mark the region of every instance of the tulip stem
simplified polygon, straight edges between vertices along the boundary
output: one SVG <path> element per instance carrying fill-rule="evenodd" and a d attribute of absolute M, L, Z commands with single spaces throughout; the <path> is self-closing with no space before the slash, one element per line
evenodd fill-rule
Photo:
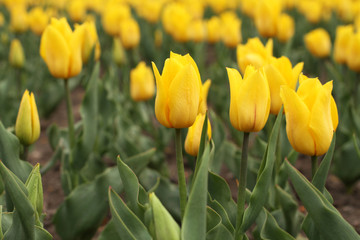
<path fill-rule="evenodd" d="M 176 153 L 176 157 L 178 176 L 178 183 L 179 187 L 180 201 L 181 219 L 183 219 L 185 211 L 185 209 L 187 201 L 187 195 L 186 184 L 183 160 L 181 138 L 181 129 L 175 129 L 175 135 Z"/>
<path fill-rule="evenodd" d="M 249 137 L 250 133 L 246 132 L 244 132 L 242 150 L 242 155 L 240 165 L 239 174 L 240 172 L 239 179 L 238 195 L 237 200 L 237 211 L 236 226 L 235 239 L 237 240 L 242 239 L 243 234 L 240 230 L 243 221 L 243 217 L 245 210 L 245 203 L 246 185 L 247 167 L 248 149 Z"/>
<path fill-rule="evenodd" d="M 68 81 L 70 80 L 66 79 L 64 80 L 66 96 L 67 111 L 68 125 L 68 129 L 69 143 L 70 149 L 74 149 L 73 148 L 75 144 L 75 140 L 74 125 L 74 121 L 72 109 L 71 97 L 70 93 L 71 94 L 69 85 Z"/>
<path fill-rule="evenodd" d="M 312 179 L 313 179 L 318 168 L 317 156 L 311 156 L 312 170 Z"/>

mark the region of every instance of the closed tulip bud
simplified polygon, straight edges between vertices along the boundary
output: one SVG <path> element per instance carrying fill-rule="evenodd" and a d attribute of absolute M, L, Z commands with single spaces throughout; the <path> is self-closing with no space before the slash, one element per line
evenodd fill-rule
<path fill-rule="evenodd" d="M 221 14 L 220 16 L 222 25 L 221 26 L 221 36 L 222 40 L 227 47 L 234 48 L 242 41 L 241 28 L 241 20 L 237 17 L 235 13 L 230 11 L 231 12 L 226 12 Z"/>
<path fill-rule="evenodd" d="M 277 23 L 281 10 L 281 6 L 280 1 L 272 1 L 262 0 L 256 5 L 255 16 L 254 15 L 255 21 L 255 25 L 261 36 L 266 37 L 273 37 L 276 35 L 277 31 Z"/>
<path fill-rule="evenodd" d="M 305 17 L 309 22 L 314 24 L 319 22 L 321 19 L 323 12 L 324 8 L 323 10 L 322 2 L 318 1 L 307 0 L 303 0 L 298 2 L 298 9 Z"/>
<path fill-rule="evenodd" d="M 337 63 L 341 64 L 346 63 L 348 50 L 348 47 L 350 44 L 351 39 L 354 34 L 354 29 L 352 25 L 349 25 L 345 26 L 338 26 L 336 30 L 336 34 L 334 46 L 334 59 Z"/>
<path fill-rule="evenodd" d="M 125 51 L 122 45 L 120 38 L 116 37 L 118 38 L 114 38 L 113 41 L 112 55 L 113 59 L 118 66 L 122 66 L 127 61 Z"/>
<path fill-rule="evenodd" d="M 212 16 L 207 22 L 206 24 L 207 28 L 207 38 L 208 42 L 213 43 L 219 42 L 221 38 L 221 30 L 220 32 L 221 26 L 221 22 L 220 18 L 216 16 Z"/>
<path fill-rule="evenodd" d="M 273 43 L 272 39 L 269 39 L 265 47 L 261 42 L 259 38 L 252 38 L 248 40 L 246 44 L 241 44 L 237 46 L 237 62 L 240 69 L 242 73 L 244 73 L 247 66 L 250 65 L 255 66 L 253 67 L 258 68 L 262 67 L 269 62 L 272 56 L 273 52 Z"/>
<path fill-rule="evenodd" d="M 284 43 L 288 41 L 288 40 L 292 38 L 295 32 L 295 26 L 294 19 L 290 16 L 286 14 L 281 14 L 278 19 L 277 22 L 277 38 L 278 38 L 280 42 Z"/>
<path fill-rule="evenodd" d="M 334 100 L 331 95 L 333 85 L 331 81 L 323 85 L 320 82 L 317 78 L 308 78 L 304 76 L 300 76 L 300 84 L 297 92 L 287 86 L 282 86 L 281 89 L 280 95 L 284 104 L 286 119 L 286 130 L 289 141 L 294 149 L 298 152 L 312 156 L 319 156 L 325 154 L 329 147 L 338 124 L 338 117 L 337 108 Z"/>
<path fill-rule="evenodd" d="M 196 19 L 198 20 L 195 20 L 189 25 L 188 32 L 189 39 L 197 43 L 200 42 L 202 42 L 205 38 L 206 33 L 205 24 L 201 19 Z"/>
<path fill-rule="evenodd" d="M 82 0 L 72 0 L 74 1 L 70 1 L 69 4 L 67 11 L 69 15 L 71 20 L 74 22 L 82 22 L 86 15 L 86 6 L 84 1 Z"/>
<path fill-rule="evenodd" d="M 83 63 L 87 63 L 94 48 L 94 59 L 97 60 L 99 59 L 101 51 L 97 33 L 95 23 L 94 21 L 88 21 L 80 25 L 75 25 L 75 29 L 76 29 L 82 26 L 83 27 L 83 31 L 82 48 L 82 59 Z"/>
<path fill-rule="evenodd" d="M 193 156 L 197 156 L 199 149 L 201 138 L 202 131 L 205 118 L 205 114 L 199 113 L 194 123 L 191 127 L 189 127 L 184 146 L 185 150 L 188 154 Z M 208 119 L 208 123 L 207 134 L 208 138 L 211 139 L 211 134 L 212 134 L 210 122 Z"/>
<path fill-rule="evenodd" d="M 305 35 L 304 38 L 306 48 L 308 49 L 313 56 L 321 58 L 327 57 L 330 55 L 331 47 L 331 42 L 330 37 L 327 31 L 321 28 L 320 28 L 313 30 Z"/>
<path fill-rule="evenodd" d="M 181 42 L 185 42 L 189 40 L 188 31 L 188 27 L 191 22 L 192 18 L 191 14 L 185 6 L 179 2 L 173 2 L 166 5 L 163 11 L 162 18 L 162 23 L 165 31 L 171 35 L 175 40 Z"/>
<path fill-rule="evenodd" d="M 22 68 L 24 64 L 25 58 L 24 52 L 21 43 L 18 39 L 14 39 L 11 43 L 9 55 L 9 61 L 11 65 L 18 68 Z"/>
<path fill-rule="evenodd" d="M 11 15 L 10 22 L 10 28 L 13 32 L 18 33 L 25 32 L 28 28 L 28 15 L 25 6 L 21 5 L 20 6 L 16 6 L 11 8 L 10 11 L 10 17 Z"/>
<path fill-rule="evenodd" d="M 199 71 L 195 62 L 189 54 L 183 56 L 170 52 L 170 58 L 166 59 L 161 76 L 155 64 L 153 62 L 153 70 L 156 78 L 157 92 L 155 103 L 155 114 L 159 122 L 163 125 L 169 128 L 189 128 L 194 122 L 198 113 L 201 91 L 201 80 Z"/>
<path fill-rule="evenodd" d="M 49 16 L 45 13 L 41 7 L 34 7 L 29 13 L 29 24 L 31 31 L 38 35 L 41 35 L 45 29 L 48 24 L 49 20 Z"/>
<path fill-rule="evenodd" d="M 153 74 L 150 68 L 151 67 L 146 66 L 145 62 L 141 61 L 136 67 L 136 68 L 131 70 L 130 75 L 130 90 L 131 98 L 135 101 L 144 101 L 152 98 L 155 92 L 155 84 Z"/>
<path fill-rule="evenodd" d="M 346 57 L 346 62 L 348 67 L 352 70 L 358 72 L 360 71 L 360 61 L 359 57 L 360 51 L 360 32 L 355 32 L 357 33 L 352 34 L 349 40 L 349 43 L 347 48 Z"/>
<path fill-rule="evenodd" d="M 266 76 L 262 69 L 256 69 L 251 65 L 246 67 L 243 79 L 237 69 L 227 68 L 230 86 L 230 112 L 229 110 L 230 121 L 233 127 L 240 131 L 247 132 L 259 132 L 265 125 L 269 116 L 271 99 L 270 98 L 270 90 Z"/>
<path fill-rule="evenodd" d="M 109 4 L 105 9 L 102 15 L 102 24 L 106 33 L 112 36 L 115 36 L 119 34 L 119 23 L 120 23 L 125 19 L 127 19 L 131 17 L 131 10 L 129 6 L 124 4 Z"/>
<path fill-rule="evenodd" d="M 65 18 L 58 19 L 52 18 L 50 24 L 46 28 L 41 38 L 40 47 L 40 54 L 49 69 L 50 72 L 54 77 L 67 79 L 77 75 L 81 72 L 82 68 L 81 45 L 83 37 L 83 28 L 78 28 L 73 32 Z"/>
<path fill-rule="evenodd" d="M 139 45 L 140 39 L 140 29 L 138 24 L 137 21 L 132 18 L 127 18 L 129 19 L 123 20 L 120 24 L 120 30 L 119 32 L 120 38 L 125 49 L 130 49 L 135 47 Z"/>
<path fill-rule="evenodd" d="M 40 124 L 35 98 L 32 92 L 30 95 L 28 90 L 26 90 L 23 95 L 20 105 L 15 127 L 15 133 L 21 142 L 21 143 L 25 145 L 29 145 L 35 142 L 39 138 L 40 134 Z"/>
<path fill-rule="evenodd" d="M 161 240 L 169 240 L 167 239 L 176 240 L 180 240 L 180 228 L 176 221 L 175 221 L 171 215 L 162 204 L 158 198 L 156 197 L 155 193 L 150 193 L 149 196 L 150 205 L 152 212 L 152 218 L 154 229 L 154 235 L 155 233 L 154 239 Z"/>
<path fill-rule="evenodd" d="M 300 74 L 303 68 L 303 62 L 299 63 L 293 68 L 291 62 L 287 57 L 284 56 L 280 58 L 272 58 L 270 64 L 265 66 L 264 69 L 267 79 L 269 83 L 271 100 L 271 104 L 270 113 L 273 114 L 277 114 L 280 110 L 283 103 L 280 97 L 280 89 L 282 85 L 288 85 L 291 89 L 295 90 L 297 81 Z"/>

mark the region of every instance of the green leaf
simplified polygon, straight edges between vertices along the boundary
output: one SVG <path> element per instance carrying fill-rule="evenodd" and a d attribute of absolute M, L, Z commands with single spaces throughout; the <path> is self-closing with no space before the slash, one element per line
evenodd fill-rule
<path fill-rule="evenodd" d="M 203 125 L 202 131 L 199 148 L 198 155 L 196 161 L 197 162 L 194 173 L 193 180 L 194 181 L 196 177 L 198 171 L 201 164 L 202 158 L 202 156 L 204 152 L 206 145 L 207 135 L 208 121 L 208 117 L 207 113 L 206 113 Z M 192 182 L 191 186 L 192 188 L 192 186 L 194 182 Z"/>
<path fill-rule="evenodd" d="M 280 228 L 275 219 L 267 210 L 263 210 L 262 214 L 266 213 L 266 219 L 264 223 L 263 227 L 261 231 L 261 236 L 263 239 L 276 240 L 295 240 L 295 238 L 293 237 L 288 233 L 282 229 Z"/>
<path fill-rule="evenodd" d="M 323 195 L 317 188 L 313 185 L 299 172 L 290 164 L 286 161 L 286 166 L 290 177 L 294 187 L 297 193 L 308 212 L 308 213 L 313 220 L 316 227 L 320 232 L 322 236 L 328 240 L 336 240 L 340 239 L 345 240 L 355 240 L 360 239 L 360 236 L 356 232 L 352 226 L 343 219 L 341 215 L 336 209 Z"/>
<path fill-rule="evenodd" d="M 25 184 L 28 190 L 28 198 L 30 201 L 33 207 L 36 212 L 36 219 L 39 224 L 40 222 L 39 216 L 40 217 L 41 216 L 43 208 L 43 189 L 42 184 L 39 164 L 37 164 L 33 169 L 28 178 Z"/>
<path fill-rule="evenodd" d="M 110 220 L 107 224 L 104 229 L 101 233 L 98 239 L 99 240 L 112 240 L 121 239 L 121 238 L 117 231 L 116 226 L 113 221 L 114 220 Z"/>
<path fill-rule="evenodd" d="M 200 165 L 198 168 L 198 172 L 195 177 L 192 188 L 189 195 L 188 203 L 187 203 L 183 220 L 181 232 L 181 238 L 183 239 L 190 240 L 194 239 L 195 240 L 206 239 L 206 212 L 208 180 L 208 167 L 210 156 L 210 148 L 208 143 L 205 148 L 204 152 L 201 157 Z"/>
<path fill-rule="evenodd" d="M 115 225 L 119 235 L 122 237 L 120 238 L 125 240 L 129 239 L 133 239 L 134 240 L 141 239 L 143 240 L 152 239 L 152 238 L 143 223 L 139 219 L 126 205 L 121 198 L 117 195 L 115 191 L 109 188 L 109 200 L 110 208 L 112 215 L 113 222 Z"/>
<path fill-rule="evenodd" d="M 209 207 L 207 207 L 207 228 L 206 239 L 211 240 L 219 240 L 226 239 L 230 240 L 233 239 L 233 235 L 228 230 L 222 223 L 222 219 L 220 215 L 215 211 Z"/>
<path fill-rule="evenodd" d="M 282 109 L 281 109 L 278 115 L 272 130 L 269 141 L 268 146 L 265 152 L 266 158 L 265 156 L 263 160 L 258 174 L 258 179 L 250 198 L 249 206 L 245 211 L 243 219 L 243 223 L 241 227 L 241 232 L 245 233 L 248 228 L 253 224 L 261 210 L 267 200 L 268 193 L 271 181 L 272 181 L 272 175 L 276 156 L 275 156 L 277 140 L 278 138 L 281 124 L 281 120 L 283 116 Z"/>
<path fill-rule="evenodd" d="M 17 137 L 5 129 L 2 123 L 0 121 L 0 159 L 8 169 L 10 169 L 14 174 L 20 178 L 22 182 L 25 182 L 32 168 L 32 166 L 27 162 L 23 161 L 19 159 L 20 151 L 20 143 Z"/>
<path fill-rule="evenodd" d="M 34 239 L 35 235 L 34 230 L 34 223 L 35 225 L 34 216 L 34 210 L 30 202 L 27 197 L 28 192 L 24 184 L 8 169 L 5 166 L 1 161 L 0 164 L 0 173 L 4 181 L 5 185 L 6 192 L 10 197 L 15 207 L 14 217 L 20 221 L 14 221 L 10 228 L 5 234 L 5 239 L 7 239 L 7 236 L 17 236 L 20 234 L 28 239 Z"/>

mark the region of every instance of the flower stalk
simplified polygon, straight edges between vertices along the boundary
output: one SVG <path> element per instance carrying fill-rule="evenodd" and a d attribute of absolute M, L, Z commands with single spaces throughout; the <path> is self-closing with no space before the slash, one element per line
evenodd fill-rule
<path fill-rule="evenodd" d="M 178 176 L 178 183 L 179 187 L 180 201 L 181 219 L 183 219 L 185 211 L 185 209 L 187 201 L 187 197 L 186 182 L 184 168 L 183 157 L 182 152 L 181 133 L 181 129 L 175 129 L 175 135 L 176 153 L 176 157 Z"/>

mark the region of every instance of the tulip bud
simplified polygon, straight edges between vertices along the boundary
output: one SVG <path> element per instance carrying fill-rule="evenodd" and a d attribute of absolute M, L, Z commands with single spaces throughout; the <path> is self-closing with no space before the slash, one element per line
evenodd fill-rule
<path fill-rule="evenodd" d="M 140 40 L 140 29 L 138 24 L 137 21 L 132 18 L 127 18 L 129 19 L 123 20 L 120 24 L 120 29 L 119 34 L 123 45 L 126 49 L 130 49 L 135 47 L 139 44 Z"/>
<path fill-rule="evenodd" d="M 94 21 L 87 21 L 80 25 L 75 25 L 75 29 L 79 28 L 81 25 L 84 28 L 82 32 L 83 32 L 82 47 L 82 59 L 83 63 L 87 63 L 94 48 L 94 59 L 97 60 L 99 59 L 101 51 L 97 33 L 95 23 Z"/>
<path fill-rule="evenodd" d="M 149 99 L 152 98 L 155 92 L 155 84 L 153 74 L 151 70 L 148 66 L 146 66 L 145 62 L 141 61 L 137 66 L 136 68 L 131 70 L 130 75 L 130 90 L 131 98 L 135 101 L 144 101 Z"/>
<path fill-rule="evenodd" d="M 337 63 L 341 64 L 346 63 L 348 50 L 348 47 L 350 44 L 351 39 L 354 34 L 354 30 L 352 25 L 349 25 L 345 26 L 338 26 L 336 30 L 336 34 L 334 46 L 334 59 Z"/>
<path fill-rule="evenodd" d="M 122 45 L 120 38 L 114 38 L 113 40 L 113 44 L 112 53 L 113 59 L 118 66 L 122 66 L 122 65 L 127 62 L 126 57 L 125 51 Z"/>
<path fill-rule="evenodd" d="M 357 32 L 353 34 L 352 33 L 350 39 L 348 40 L 349 42 L 347 47 L 346 56 L 346 62 L 349 68 L 354 71 L 359 72 L 360 70 L 360 61 L 359 57 L 360 51 L 360 32 Z"/>
<path fill-rule="evenodd" d="M 180 240 L 180 228 L 179 226 L 157 197 L 156 197 L 155 193 L 150 193 L 149 195 L 150 205 L 152 212 L 154 227 L 154 235 L 155 233 L 154 239 L 161 240 L 165 240 L 169 239 L 176 240 Z"/>
<path fill-rule="evenodd" d="M 220 15 L 221 21 L 222 23 L 221 28 L 221 32 L 222 40 L 227 47 L 233 48 L 237 46 L 241 41 L 242 40 L 241 29 L 241 21 L 234 12 L 225 12 Z"/>
<path fill-rule="evenodd" d="M 20 105 L 15 127 L 15 133 L 21 142 L 21 143 L 25 145 L 29 145 L 35 142 L 39 138 L 40 134 L 40 124 L 35 98 L 32 92 L 30 95 L 28 90 L 26 90 L 23 95 Z"/>
<path fill-rule="evenodd" d="M 270 113 L 274 114 L 278 114 L 280 110 L 283 103 L 280 97 L 280 87 L 283 85 L 288 85 L 291 89 L 295 90 L 297 81 L 300 73 L 303 68 L 304 62 L 298 63 L 293 69 L 290 60 L 284 56 L 280 58 L 272 58 L 271 63 L 265 66 L 264 69 L 269 85 L 270 89 L 271 103 Z"/>
<path fill-rule="evenodd" d="M 193 156 L 197 156 L 199 149 L 201 138 L 202 131 L 205 118 L 205 114 L 199 113 L 194 123 L 191 127 L 189 127 L 187 135 L 185 141 L 185 145 L 184 143 L 185 150 L 188 154 Z M 208 122 L 207 135 L 210 140 L 211 138 L 212 133 L 211 128 L 210 122 L 208 119 Z"/>
<path fill-rule="evenodd" d="M 331 42 L 329 34 L 324 29 L 320 28 L 313 30 L 305 35 L 304 38 L 306 48 L 308 49 L 313 56 L 321 58 L 328 57 L 330 54 L 331 46 Z"/>
<path fill-rule="evenodd" d="M 153 70 L 156 78 L 157 92 L 155 103 L 155 113 L 158 120 L 161 124 L 169 128 L 189 128 L 194 122 L 198 113 L 201 91 L 201 80 L 199 71 L 195 62 L 189 54 L 183 56 L 170 52 L 170 58 L 166 59 L 161 76 L 155 64 L 153 62 Z"/>
<path fill-rule="evenodd" d="M 183 42 L 189 40 L 188 33 L 188 27 L 192 19 L 192 17 L 190 13 L 187 9 L 182 3 L 178 2 L 173 2 L 166 5 L 163 11 L 162 17 L 162 21 L 163 25 L 165 31 L 171 35 L 176 41 Z"/>
<path fill-rule="evenodd" d="M 40 45 L 40 54 L 49 69 L 50 72 L 54 77 L 59 78 L 67 79 L 77 75 L 81 72 L 82 68 L 81 45 L 83 37 L 83 33 L 84 29 L 80 27 L 72 31 L 66 19 L 62 18 L 59 20 L 52 17 L 51 22 L 47 27 L 42 35 Z"/>
<path fill-rule="evenodd" d="M 29 24 L 31 31 L 38 35 L 41 35 L 46 27 L 47 27 L 49 20 L 49 16 L 45 13 L 41 7 L 35 7 L 29 12 L 29 16 L 28 21 L 29 19 Z"/>
<path fill-rule="evenodd" d="M 230 112 L 229 110 L 230 121 L 233 127 L 240 131 L 247 132 L 259 132 L 265 125 L 269 116 L 271 99 L 270 101 L 270 91 L 267 79 L 263 69 L 256 69 L 251 65 L 246 67 L 244 78 L 242 78 L 240 74 L 236 69 L 228 68 L 227 69 L 230 85 Z"/>
<path fill-rule="evenodd" d="M 18 33 L 25 32 L 28 28 L 28 15 L 25 6 L 21 5 L 19 6 L 15 6 L 10 9 L 10 13 L 11 17 L 10 22 L 10 28 L 13 32 Z"/>
<path fill-rule="evenodd" d="M 125 19 L 127 19 L 131 17 L 131 10 L 129 6 L 124 4 L 109 4 L 105 9 L 103 14 L 102 15 L 102 24 L 106 33 L 112 36 L 115 36 L 119 34 L 119 23 L 120 23 Z"/>
<path fill-rule="evenodd" d="M 81 0 L 74 0 L 69 2 L 69 5 L 67 10 L 69 14 L 70 18 L 73 22 L 80 22 L 85 18 L 86 14 L 86 9 L 85 2 Z"/>
<path fill-rule="evenodd" d="M 11 43 L 9 55 L 9 61 L 11 65 L 17 68 L 22 68 L 24 64 L 25 58 L 23 48 L 20 41 L 17 39 L 13 39 Z"/>
<path fill-rule="evenodd" d="M 281 14 L 278 19 L 277 22 L 277 38 L 278 38 L 280 42 L 284 43 L 288 41 L 291 37 L 292 38 L 295 32 L 295 26 L 294 19 L 290 16 L 286 14 Z"/>
<path fill-rule="evenodd" d="M 321 1 L 303 0 L 298 2 L 298 9 L 305 17 L 309 22 L 314 24 L 319 22 L 321 20 L 322 14 L 324 10 L 323 6 Z"/>
<path fill-rule="evenodd" d="M 261 36 L 266 37 L 273 37 L 276 35 L 277 29 L 277 23 L 281 10 L 281 6 L 280 1 L 271 1 L 263 0 L 258 2 L 256 6 L 255 15 L 255 25 Z"/>
<path fill-rule="evenodd" d="M 213 16 L 208 20 L 206 25 L 207 27 L 207 36 L 208 42 L 213 43 L 219 42 L 219 41 L 221 37 L 220 28 L 221 30 L 221 22 L 219 17 L 215 16 Z"/>
<path fill-rule="evenodd" d="M 317 78 L 308 78 L 302 75 L 299 78 L 300 84 L 297 92 L 285 85 L 281 87 L 280 95 L 284 104 L 284 107 L 286 115 L 286 130 L 289 141 L 294 149 L 298 152 L 312 156 L 320 156 L 327 152 L 332 140 L 333 133 L 336 129 L 338 124 L 338 114 L 336 104 L 331 94 L 333 86 L 331 81 L 323 85 L 320 82 Z"/>
<path fill-rule="evenodd" d="M 239 44 L 237 47 L 237 59 L 238 65 L 242 73 L 244 73 L 247 66 L 250 65 L 255 66 L 253 67 L 258 68 L 262 67 L 269 62 L 273 54 L 273 43 L 272 39 L 269 39 L 265 47 L 264 45 L 263 45 L 259 38 L 252 38 L 248 40 L 246 44 Z"/>

